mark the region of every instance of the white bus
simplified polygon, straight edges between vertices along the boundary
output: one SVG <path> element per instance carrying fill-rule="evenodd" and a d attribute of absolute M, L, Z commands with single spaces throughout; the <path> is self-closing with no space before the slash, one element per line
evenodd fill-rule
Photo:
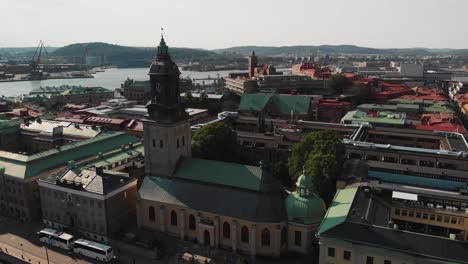
<path fill-rule="evenodd" d="M 75 253 L 83 255 L 97 260 L 107 262 L 111 261 L 114 257 L 114 255 L 112 247 L 106 245 L 91 241 L 80 238 L 80 239 L 75 240 L 74 244 L 73 245 L 73 250 Z"/>
<path fill-rule="evenodd" d="M 45 228 L 37 233 L 40 241 L 63 249 L 70 250 L 72 247 L 72 245 L 74 238 L 72 235 L 65 233 L 49 228 Z"/>

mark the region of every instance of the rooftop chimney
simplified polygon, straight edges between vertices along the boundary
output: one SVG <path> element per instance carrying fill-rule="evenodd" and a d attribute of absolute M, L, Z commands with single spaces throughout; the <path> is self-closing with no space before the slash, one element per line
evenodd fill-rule
<path fill-rule="evenodd" d="M 102 166 L 97 166 L 95 170 L 97 175 L 102 176 L 103 176 L 103 170 L 104 170 Z"/>

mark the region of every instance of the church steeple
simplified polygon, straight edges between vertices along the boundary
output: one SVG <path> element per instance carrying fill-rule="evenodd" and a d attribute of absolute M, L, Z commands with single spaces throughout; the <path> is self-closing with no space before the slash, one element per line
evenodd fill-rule
<path fill-rule="evenodd" d="M 169 57 L 168 47 L 165 41 L 163 36 L 161 36 L 160 45 L 159 43 L 157 54 L 157 58 L 161 58 L 160 59 L 164 58 Z"/>
<path fill-rule="evenodd" d="M 169 49 L 165 41 L 163 36 L 161 36 L 160 44 L 157 49 L 157 54 L 149 69 L 151 89 L 151 100 L 147 105 L 149 115 L 151 119 L 161 123 L 175 123 L 189 118 L 182 103 L 180 97 L 179 78 L 180 72 L 178 67 L 172 60 L 169 53 Z"/>
<path fill-rule="evenodd" d="M 149 118 L 143 120 L 144 130 L 145 171 L 147 175 L 171 177 L 181 157 L 191 157 L 191 137 L 190 120 L 180 99 L 179 78 L 180 72 L 177 66 L 172 60 L 169 53 L 169 49 L 162 35 L 156 56 L 150 67 L 149 71 L 151 91 L 151 99 L 147 105 Z"/>
<path fill-rule="evenodd" d="M 252 54 L 251 55 L 248 59 L 249 77 L 255 77 L 255 69 L 258 65 L 257 56 L 256 58 L 255 52 L 256 51 L 252 50 Z"/>

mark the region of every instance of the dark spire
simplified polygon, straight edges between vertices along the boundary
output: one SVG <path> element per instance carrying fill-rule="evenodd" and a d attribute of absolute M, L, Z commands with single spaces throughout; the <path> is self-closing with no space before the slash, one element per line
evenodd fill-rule
<path fill-rule="evenodd" d="M 157 58 L 162 58 L 169 57 L 168 47 L 165 42 L 163 35 L 161 37 L 160 43 L 158 47 Z"/>
<path fill-rule="evenodd" d="M 180 95 L 179 78 L 180 72 L 176 64 L 172 60 L 169 55 L 168 48 L 163 35 L 161 35 L 161 40 L 157 50 L 157 54 L 156 57 L 152 63 L 149 70 L 151 91 L 151 100 L 147 105 L 148 111 L 150 118 L 161 123 L 173 123 L 188 119 L 188 115 L 185 111 L 185 108 L 180 99 Z"/>
<path fill-rule="evenodd" d="M 253 49 L 252 52 L 251 57 L 255 57 L 256 55 L 255 56 L 255 51 Z"/>

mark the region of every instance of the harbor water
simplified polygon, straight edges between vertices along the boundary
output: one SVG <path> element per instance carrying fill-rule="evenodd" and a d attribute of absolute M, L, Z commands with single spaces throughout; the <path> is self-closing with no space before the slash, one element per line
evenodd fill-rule
<path fill-rule="evenodd" d="M 113 90 L 120 87 L 123 82 L 128 78 L 136 80 L 149 80 L 148 72 L 148 68 L 110 68 L 112 69 L 107 69 L 103 72 L 98 72 L 94 74 L 94 78 L 72 79 L 55 79 L 32 81 L 4 82 L 0 82 L 0 96 L 17 96 L 22 94 L 26 94 L 35 89 L 40 87 L 51 86 L 70 85 L 93 86 L 99 86 Z M 235 71 L 219 71 L 205 72 L 185 71 L 181 70 L 181 77 L 185 78 L 189 77 L 193 79 L 200 78 L 205 78 L 209 77 L 213 78 L 222 77 L 226 77 L 231 72 L 237 72 Z"/>

